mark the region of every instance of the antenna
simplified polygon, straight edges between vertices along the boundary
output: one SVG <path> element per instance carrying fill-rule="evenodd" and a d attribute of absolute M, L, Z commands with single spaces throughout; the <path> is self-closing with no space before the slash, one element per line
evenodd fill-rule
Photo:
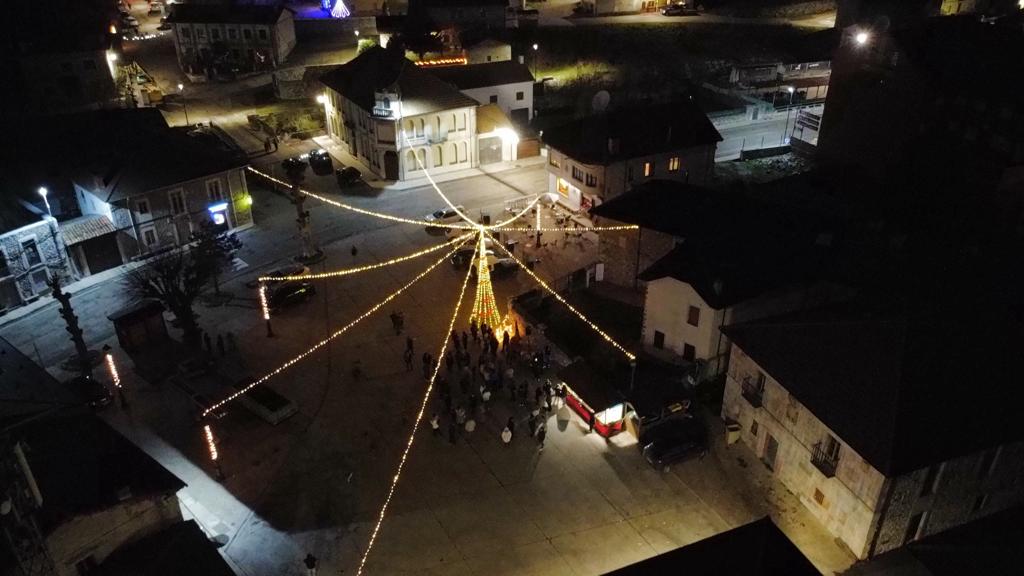
<path fill-rule="evenodd" d="M 591 104 L 591 108 L 593 112 L 598 113 L 604 112 L 607 108 L 611 100 L 611 96 L 607 90 L 601 90 L 592 97 Z"/>

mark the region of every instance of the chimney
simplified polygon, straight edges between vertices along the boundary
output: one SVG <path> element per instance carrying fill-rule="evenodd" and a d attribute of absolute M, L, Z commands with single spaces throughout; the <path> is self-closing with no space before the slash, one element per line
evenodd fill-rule
<path fill-rule="evenodd" d="M 608 153 L 612 155 L 618 154 L 620 149 L 620 139 L 616 137 L 609 137 L 607 143 Z"/>

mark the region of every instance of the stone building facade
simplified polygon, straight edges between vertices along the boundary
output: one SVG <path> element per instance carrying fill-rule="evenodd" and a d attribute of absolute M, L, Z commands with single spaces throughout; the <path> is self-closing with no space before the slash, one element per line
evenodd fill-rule
<path fill-rule="evenodd" d="M 862 559 L 899 547 L 917 539 L 1024 502 L 1024 490 L 1017 480 L 1024 475 L 1024 443 L 1011 441 L 906 472 L 884 474 L 806 406 L 734 342 L 730 358 L 722 407 L 722 418 L 740 425 L 741 439 L 825 527 Z"/>
<path fill-rule="evenodd" d="M 9 231 L 0 235 L 0 311 L 16 307 L 49 293 L 47 282 L 55 273 L 61 273 L 67 278 L 72 278 L 72 272 L 60 230 L 55 219 L 45 216 L 43 219 Z"/>

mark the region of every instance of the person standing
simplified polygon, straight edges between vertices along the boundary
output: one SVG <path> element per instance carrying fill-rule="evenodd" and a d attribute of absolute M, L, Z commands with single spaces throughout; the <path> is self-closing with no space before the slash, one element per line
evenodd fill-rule
<path fill-rule="evenodd" d="M 310 553 L 307 553 L 307 556 L 304 558 L 303 563 L 306 569 L 307 576 L 317 576 L 318 568 L 318 559 Z"/>
<path fill-rule="evenodd" d="M 501 439 L 503 443 L 506 447 L 509 446 L 513 435 L 511 431 L 507 425 L 501 432 Z"/>
<path fill-rule="evenodd" d="M 411 349 L 407 348 L 404 353 L 403 356 L 406 366 L 407 371 L 412 371 L 413 367 L 413 352 Z"/>
<path fill-rule="evenodd" d="M 446 356 L 445 359 L 446 368 L 448 373 L 451 373 L 453 368 L 454 363 L 454 359 L 450 351 Z"/>
<path fill-rule="evenodd" d="M 538 412 L 535 410 L 531 412 L 528 421 L 528 426 L 529 426 L 531 437 L 536 433 L 538 422 Z"/>
<path fill-rule="evenodd" d="M 468 335 L 466 331 L 462 331 L 461 335 L 462 349 L 468 352 Z"/>
<path fill-rule="evenodd" d="M 475 319 L 472 319 L 470 323 L 470 332 L 474 343 L 478 342 L 478 328 Z"/>
<path fill-rule="evenodd" d="M 414 342 L 411 336 L 407 336 L 406 343 L 406 350 L 410 352 L 410 354 L 414 354 Z"/>
<path fill-rule="evenodd" d="M 546 436 L 546 426 L 542 421 L 538 428 L 536 435 L 539 446 L 539 450 L 543 452 Z"/>
<path fill-rule="evenodd" d="M 511 433 L 514 437 L 515 427 L 515 422 L 514 417 L 510 416 L 507 421 L 506 424 L 506 428 L 510 430 Z"/>
<path fill-rule="evenodd" d="M 507 355 L 510 342 L 510 336 L 507 330 L 503 333 L 502 342 L 502 352 Z"/>
<path fill-rule="evenodd" d="M 432 432 L 435 437 L 439 437 L 441 435 L 440 428 L 439 419 L 439 415 L 435 412 L 432 416 L 430 420 L 430 424 L 432 429 Z"/>

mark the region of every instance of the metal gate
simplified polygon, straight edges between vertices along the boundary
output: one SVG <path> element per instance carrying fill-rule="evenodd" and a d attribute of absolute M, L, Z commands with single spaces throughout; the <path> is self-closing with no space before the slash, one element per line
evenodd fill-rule
<path fill-rule="evenodd" d="M 502 141 L 500 137 L 479 138 L 478 147 L 478 156 L 480 165 L 490 164 L 502 161 Z"/>

